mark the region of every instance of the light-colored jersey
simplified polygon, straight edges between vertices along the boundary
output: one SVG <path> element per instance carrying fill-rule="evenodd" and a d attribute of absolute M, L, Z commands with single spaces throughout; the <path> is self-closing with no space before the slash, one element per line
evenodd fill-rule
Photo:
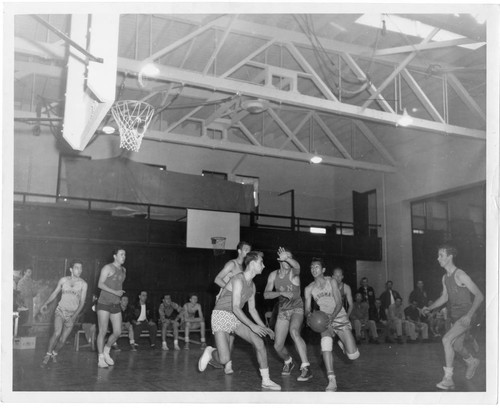
<path fill-rule="evenodd" d="M 318 287 L 315 283 L 313 287 L 312 286 L 311 294 L 313 298 L 318 305 L 320 310 L 328 314 L 332 314 L 336 306 L 335 300 L 333 296 L 333 291 L 330 277 L 325 277 L 325 284 L 323 288 Z M 345 314 L 344 308 L 342 308 L 339 314 Z"/>
<path fill-rule="evenodd" d="M 63 282 L 61 291 L 62 295 L 59 302 L 58 307 L 64 311 L 70 313 L 75 312 L 78 308 L 80 304 L 83 289 L 85 282 L 81 279 L 73 282 L 69 277 Z"/>

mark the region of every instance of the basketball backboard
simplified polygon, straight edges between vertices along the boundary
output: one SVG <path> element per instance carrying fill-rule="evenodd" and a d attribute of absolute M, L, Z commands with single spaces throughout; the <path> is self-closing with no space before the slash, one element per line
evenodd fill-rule
<path fill-rule="evenodd" d="M 101 58 L 102 62 L 93 61 L 73 47 L 69 46 L 63 129 L 63 136 L 73 149 L 83 151 L 115 101 L 119 26 L 119 14 L 73 14 L 71 22 L 71 40 L 87 50 L 94 57 Z"/>
<path fill-rule="evenodd" d="M 187 223 L 186 246 L 189 248 L 200 248 L 213 249 L 212 237 L 225 237 L 225 249 L 234 250 L 240 240 L 240 214 L 236 213 L 217 211 L 212 211 L 187 209 Z"/>

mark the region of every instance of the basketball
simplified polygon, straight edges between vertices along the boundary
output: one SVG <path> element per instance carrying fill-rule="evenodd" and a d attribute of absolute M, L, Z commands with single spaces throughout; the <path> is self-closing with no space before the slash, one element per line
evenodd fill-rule
<path fill-rule="evenodd" d="M 315 311 L 308 317 L 307 322 L 308 326 L 314 331 L 318 333 L 322 333 L 323 332 L 328 328 L 329 320 L 328 316 L 325 312 L 319 311 Z"/>

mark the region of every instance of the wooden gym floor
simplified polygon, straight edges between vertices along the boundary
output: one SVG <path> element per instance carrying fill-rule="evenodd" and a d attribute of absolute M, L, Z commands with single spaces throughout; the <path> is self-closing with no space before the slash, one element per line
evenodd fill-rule
<path fill-rule="evenodd" d="M 203 373 L 197 371 L 197 363 L 201 354 L 200 345 L 192 344 L 190 350 L 173 351 L 172 339 L 168 339 L 169 351 L 162 351 L 158 343 L 156 349 L 150 349 L 148 339 L 140 338 L 138 352 L 129 351 L 128 339 L 119 339 L 120 351 L 112 351 L 112 356 L 115 360 L 115 366 L 107 369 L 97 368 L 97 355 L 87 347 L 76 352 L 70 343 L 60 351 L 57 364 L 44 369 L 39 366 L 45 353 L 46 342 L 40 341 L 36 350 L 13 350 L 13 391 L 140 391 L 144 392 L 163 391 L 227 392 L 232 391 L 261 392 L 260 379 L 255 356 L 252 347 L 240 339 L 236 339 L 233 355 L 233 375 L 225 375 L 223 370 L 210 367 Z M 359 347 L 362 356 L 356 361 L 348 361 L 335 344 L 334 348 L 334 364 L 339 392 L 443 392 L 434 386 L 442 379 L 444 355 L 441 341 L 431 343 L 374 345 L 363 342 Z M 308 353 L 314 377 L 308 382 L 297 382 L 299 362 L 290 377 L 281 376 L 282 363 L 274 352 L 271 341 L 267 342 L 268 356 L 271 378 L 282 386 L 282 392 L 323 392 L 327 384 L 325 369 L 322 360 L 318 338 L 314 336 L 306 340 L 308 344 Z M 478 356 L 482 361 L 474 378 L 468 381 L 464 377 L 465 366 L 460 358 L 456 357 L 454 378 L 457 392 L 484 392 L 486 387 L 484 335 L 479 335 L 478 341 L 480 348 Z M 286 344 L 294 357 L 298 358 L 293 344 Z M 209 336 L 208 344 L 213 346 L 213 340 Z M 184 341 L 179 341 L 182 349 Z"/>

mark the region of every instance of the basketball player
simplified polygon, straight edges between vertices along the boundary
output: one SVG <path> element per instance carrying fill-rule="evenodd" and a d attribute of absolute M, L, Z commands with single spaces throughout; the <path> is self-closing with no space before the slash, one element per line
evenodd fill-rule
<path fill-rule="evenodd" d="M 351 314 L 354 307 L 353 297 L 352 296 L 352 292 L 350 286 L 343 282 L 344 274 L 342 268 L 336 267 L 333 272 L 333 278 L 337 281 L 338 287 L 340 291 L 342 300 L 342 304 L 347 314 L 348 319 Z"/>
<path fill-rule="evenodd" d="M 476 285 L 466 273 L 454 265 L 454 258 L 458 255 L 455 247 L 446 244 L 439 247 L 437 259 L 440 265 L 447 273 L 443 275 L 442 282 L 443 288 L 441 296 L 429 306 L 422 309 L 423 314 L 427 314 L 434 309 L 438 308 L 447 302 L 452 325 L 442 340 L 445 356 L 444 378 L 436 386 L 441 389 L 448 390 L 454 389 L 453 372 L 454 357 L 456 352 L 465 360 L 466 368 L 465 379 L 472 379 L 480 362 L 477 358 L 473 357 L 464 344 L 464 340 L 470 328 L 477 310 L 484 299 L 483 295 Z M 475 297 L 471 303 L 471 293 Z"/>
<path fill-rule="evenodd" d="M 234 275 L 238 274 L 243 272 L 243 261 L 245 257 L 251 250 L 251 245 L 244 241 L 240 241 L 237 246 L 237 251 L 238 255 L 235 259 L 228 261 L 220 272 L 219 272 L 214 281 L 220 288 L 219 293 L 216 298 L 216 303 L 220 296 L 224 287 Z M 231 360 L 225 365 L 224 370 L 226 374 L 231 374 L 234 372 L 232 368 L 232 362 Z M 230 333 L 230 354 L 233 350 L 234 338 L 234 334 Z"/>
<path fill-rule="evenodd" d="M 174 343 L 174 350 L 181 350 L 178 344 L 179 324 L 179 320 L 178 316 L 182 311 L 182 309 L 177 303 L 173 302 L 170 295 L 164 295 L 162 302 L 159 307 L 159 312 L 160 320 L 162 327 L 162 331 L 161 335 L 162 339 L 162 350 L 169 350 L 166 341 L 166 333 L 170 325 L 173 329 Z"/>
<path fill-rule="evenodd" d="M 190 329 L 200 329 L 201 345 L 202 349 L 206 347 L 205 332 L 205 323 L 203 314 L 201 306 L 198 302 L 198 298 L 196 294 L 191 294 L 188 303 L 184 304 L 182 312 L 182 318 L 185 325 L 185 345 L 184 349 L 189 351 L 189 335 Z M 195 315 L 198 314 L 198 317 Z"/>
<path fill-rule="evenodd" d="M 71 332 L 76 319 L 83 308 L 85 302 L 88 284 L 80 278 L 82 271 L 82 262 L 79 260 L 73 260 L 70 264 L 69 270 L 72 276 L 66 276 L 60 279 L 56 288 L 41 307 L 40 311 L 44 314 L 47 310 L 47 306 L 57 297 L 60 292 L 62 293 L 59 303 L 55 311 L 54 322 L 54 332 L 49 341 L 48 350 L 42 361 L 42 367 L 47 367 L 51 357 L 53 364 L 57 362 L 56 357 L 61 348 L 63 347 L 67 338 Z"/>
<path fill-rule="evenodd" d="M 109 354 L 111 347 L 121 334 L 122 322 L 122 316 L 120 302 L 121 296 L 125 293 L 121 288 L 126 276 L 126 269 L 122 266 L 125 262 L 126 256 L 125 250 L 120 248 L 113 251 L 113 262 L 104 266 L 101 271 L 98 283 L 98 287 L 101 291 L 97 304 L 97 312 L 99 331 L 97 338 L 98 358 L 98 367 L 105 368 L 115 364 Z M 110 321 L 112 325 L 112 332 L 107 341 L 106 345 L 104 345 L 104 340 L 108 327 Z"/>
<path fill-rule="evenodd" d="M 324 276 L 325 269 L 323 260 L 314 257 L 310 267 L 314 281 L 305 288 L 305 312 L 308 317 L 311 313 L 311 299 L 314 299 L 321 311 L 329 315 L 330 322 L 328 329 L 321 333 L 321 348 L 329 382 L 326 391 L 333 392 L 337 390 L 336 379 L 333 368 L 333 339 L 337 334 L 342 342 L 343 346 L 341 346 L 349 359 L 354 360 L 358 358 L 360 354 L 357 348 L 352 332 L 352 328 L 346 313 L 342 305 L 341 295 L 338 286 L 337 282 L 334 278 Z"/>
<path fill-rule="evenodd" d="M 279 356 L 284 360 L 282 375 L 289 376 L 294 366 L 293 360 L 285 346 L 285 341 L 289 332 L 293 340 L 302 362 L 300 367 L 301 373 L 297 380 L 300 381 L 307 381 L 312 378 L 309 361 L 308 361 L 306 344 L 300 334 L 304 317 L 304 307 L 300 292 L 300 266 L 298 262 L 293 259 L 291 252 L 280 246 L 277 253 L 281 269 L 270 272 L 264 294 L 264 299 L 270 299 L 279 298 L 279 304 L 278 315 L 275 327 L 275 338 L 274 347 Z"/>
<path fill-rule="evenodd" d="M 251 251 L 246 256 L 243 264 L 245 268 L 244 272 L 234 276 L 224 288 L 216 304 L 211 317 L 211 324 L 217 348 L 207 346 L 198 363 L 199 370 L 203 372 L 212 359 L 225 366 L 230 359 L 230 334 L 233 333 L 253 345 L 256 352 L 262 380 L 261 385 L 263 389 L 274 390 L 280 390 L 282 387 L 270 380 L 266 348 L 262 337 L 269 335 L 273 340 L 274 332 L 266 327 L 255 307 L 255 285 L 253 281 L 255 276 L 261 274 L 264 267 L 262 252 Z M 248 310 L 253 320 L 247 317 L 242 309 L 248 301 Z"/>

